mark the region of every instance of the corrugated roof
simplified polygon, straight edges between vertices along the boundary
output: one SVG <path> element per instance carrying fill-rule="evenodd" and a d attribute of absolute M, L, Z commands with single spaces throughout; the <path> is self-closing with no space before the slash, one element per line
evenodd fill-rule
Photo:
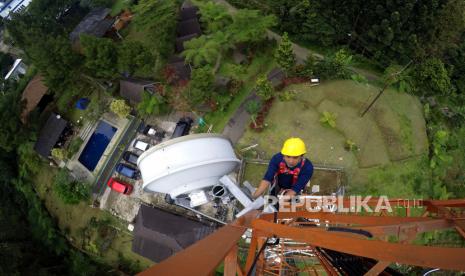
<path fill-rule="evenodd" d="M 59 139 L 63 131 L 67 125 L 67 121 L 60 117 L 58 117 L 59 115 L 55 113 L 52 113 L 45 124 L 42 128 L 40 132 L 39 137 L 34 147 L 34 150 L 39 153 L 42 157 L 47 158 L 49 157 L 51 151 Z"/>
<path fill-rule="evenodd" d="M 136 104 L 142 101 L 142 97 L 144 89 L 149 86 L 149 87 L 153 87 L 154 81 L 136 79 L 130 78 L 126 78 L 128 79 L 124 79 L 120 80 L 120 94 L 121 96 L 129 101 L 133 104 Z"/>
<path fill-rule="evenodd" d="M 179 22 L 177 28 L 177 37 L 181 37 L 193 34 L 201 35 L 202 33 L 200 25 L 197 18 L 192 19 Z"/>
<path fill-rule="evenodd" d="M 154 261 L 159 262 L 182 250 L 213 232 L 215 228 L 193 220 L 164 211 L 144 205 L 141 205 L 136 221 L 134 233 L 134 240 L 132 246 L 132 251 Z"/>
<path fill-rule="evenodd" d="M 191 7 L 187 7 L 183 8 L 180 10 L 179 21 L 183 21 L 192 19 L 197 18 L 197 13 L 199 9 L 198 8 L 194 6 L 189 6 Z"/>
<path fill-rule="evenodd" d="M 70 34 L 70 39 L 73 43 L 79 39 L 80 35 L 84 33 L 98 37 L 102 37 L 112 26 L 115 20 L 115 19 L 106 18 L 111 11 L 111 9 L 105 8 L 95 8 L 88 13 L 84 18 L 75 28 Z"/>

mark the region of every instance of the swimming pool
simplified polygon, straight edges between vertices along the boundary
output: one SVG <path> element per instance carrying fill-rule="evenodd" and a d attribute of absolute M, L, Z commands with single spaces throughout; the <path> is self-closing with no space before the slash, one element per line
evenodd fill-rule
<path fill-rule="evenodd" d="M 78 160 L 82 164 L 91 171 L 93 171 L 97 165 L 101 157 L 115 133 L 118 129 L 103 121 L 100 121 L 97 127 L 92 135 L 88 141 L 80 156 Z"/>

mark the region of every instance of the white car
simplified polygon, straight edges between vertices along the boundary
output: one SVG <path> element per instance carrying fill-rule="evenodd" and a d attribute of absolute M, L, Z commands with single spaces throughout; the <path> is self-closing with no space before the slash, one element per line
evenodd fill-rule
<path fill-rule="evenodd" d="M 145 151 L 150 148 L 150 144 L 149 144 L 146 142 L 139 140 L 135 140 L 133 146 L 133 147 L 142 151 Z"/>

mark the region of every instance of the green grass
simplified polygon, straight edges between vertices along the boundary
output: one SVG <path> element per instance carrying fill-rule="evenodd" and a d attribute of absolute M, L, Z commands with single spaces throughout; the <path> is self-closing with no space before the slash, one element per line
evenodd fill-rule
<path fill-rule="evenodd" d="M 76 205 L 68 205 L 63 203 L 56 195 L 53 191 L 53 179 L 58 169 L 49 167 L 46 163 L 36 177 L 34 186 L 40 198 L 44 201 L 45 205 L 50 213 L 57 221 L 58 225 L 61 230 L 68 238 L 73 245 L 82 249 L 83 244 L 86 244 L 83 239 L 83 229 L 89 228 L 89 223 L 93 217 L 99 221 L 109 221 L 109 226 L 124 230 L 118 232 L 107 251 L 100 253 L 96 255 L 88 252 L 92 256 L 108 264 L 116 267 L 119 263 L 119 259 L 118 255 L 121 254 L 127 259 L 133 262 L 140 264 L 141 268 L 147 268 L 154 263 L 132 252 L 131 247 L 132 236 L 125 231 L 127 224 L 121 221 L 110 214 L 97 208 L 92 208 L 89 202 L 82 202 Z M 87 244 L 99 244 L 98 236 L 92 231 L 91 239 Z M 92 246 L 87 246 L 87 248 L 92 248 Z"/>
<path fill-rule="evenodd" d="M 297 98 L 292 101 L 275 101 L 265 121 L 266 125 L 265 129 L 259 134 L 248 128 L 238 144 L 238 149 L 255 144 L 259 145 L 254 149 L 262 158 L 269 159 L 275 153 L 279 151 L 284 140 L 291 136 L 301 137 L 307 144 L 307 156 L 315 163 L 325 165 L 332 165 L 344 167 L 350 182 L 363 169 L 387 166 L 394 162 L 426 153 L 428 148 L 425 125 L 420 104 L 415 97 L 389 90 L 381 97 L 370 112 L 362 118 L 359 115 L 364 106 L 378 91 L 376 87 L 357 83 L 353 81 L 338 81 L 326 82 L 318 86 L 310 86 L 306 84 L 292 85 L 285 89 L 296 92 Z M 321 115 L 325 111 L 336 114 L 336 127 L 332 128 L 323 126 L 320 121 Z M 360 149 L 356 151 L 346 151 L 344 146 L 347 139 L 354 141 Z M 330 176 L 324 176 L 318 180 L 315 173 L 315 182 L 323 187 Z M 369 181 L 369 176 L 358 179 L 364 183 Z M 415 141 L 414 150 L 409 150 L 412 146 L 412 141 Z M 265 173 L 262 168 L 261 174 Z"/>
<path fill-rule="evenodd" d="M 351 194 L 374 195 L 386 195 L 390 197 L 407 198 L 421 198 L 426 195 L 430 188 L 430 171 L 427 160 L 426 155 L 399 162 L 394 162 L 381 167 L 357 170 L 353 178 L 353 184 L 349 190 Z"/>

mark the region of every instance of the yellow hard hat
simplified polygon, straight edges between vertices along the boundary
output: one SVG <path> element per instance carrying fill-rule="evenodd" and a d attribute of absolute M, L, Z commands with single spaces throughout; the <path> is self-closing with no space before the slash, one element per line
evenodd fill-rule
<path fill-rule="evenodd" d="M 298 156 L 302 155 L 306 153 L 306 147 L 304 142 L 299 138 L 292 137 L 292 138 L 287 139 L 284 143 L 281 152 L 282 154 L 288 156 Z"/>

